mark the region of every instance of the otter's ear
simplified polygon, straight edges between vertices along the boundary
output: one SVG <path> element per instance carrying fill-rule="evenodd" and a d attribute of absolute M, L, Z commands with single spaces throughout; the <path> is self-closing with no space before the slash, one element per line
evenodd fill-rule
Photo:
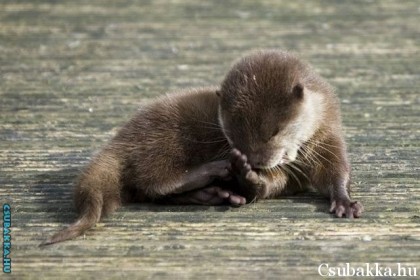
<path fill-rule="evenodd" d="M 299 83 L 295 85 L 293 89 L 293 95 L 298 99 L 302 99 L 304 95 L 304 86 L 300 83 Z"/>
<path fill-rule="evenodd" d="M 221 95 L 221 91 L 220 90 L 216 90 L 216 94 L 220 99 Z"/>

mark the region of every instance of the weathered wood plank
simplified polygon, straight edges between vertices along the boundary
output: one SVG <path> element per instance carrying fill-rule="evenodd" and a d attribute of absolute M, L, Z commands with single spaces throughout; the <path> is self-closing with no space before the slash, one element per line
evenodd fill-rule
<path fill-rule="evenodd" d="M 70 277 L 79 279 L 100 278 L 119 279 L 123 277 L 151 279 L 196 278 L 214 279 L 237 278 L 291 278 L 312 279 L 318 275 L 318 266 L 322 263 L 338 265 L 348 262 L 354 266 L 377 262 L 394 267 L 397 262 L 417 267 L 420 274 L 420 209 L 419 172 L 420 63 L 419 8 L 418 1 L 240 1 L 141 1 L 3 1 L 0 6 L 0 198 L 12 206 L 13 272 L 9 277 L 18 279 Z M 36 247 L 40 242 L 75 217 L 71 201 L 72 181 L 89 158 L 145 100 L 166 92 L 183 88 L 218 84 L 233 60 L 250 49 L 272 47 L 294 50 L 309 61 L 335 86 L 342 101 L 343 117 L 353 169 L 354 197 L 364 203 L 367 211 L 362 219 L 351 221 L 331 218 L 328 214 L 326 202 L 316 193 L 267 201 L 240 208 L 216 207 L 139 205 L 125 207 L 106 219 L 82 238 L 42 249 Z"/>

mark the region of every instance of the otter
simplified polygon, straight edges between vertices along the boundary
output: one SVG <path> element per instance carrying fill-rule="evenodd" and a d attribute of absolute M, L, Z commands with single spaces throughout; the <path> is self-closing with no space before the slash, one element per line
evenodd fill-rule
<path fill-rule="evenodd" d="M 126 203 L 139 202 L 216 205 L 226 203 L 236 207 L 261 199 L 272 198 L 305 190 L 311 186 L 330 199 L 330 211 L 338 217 L 360 217 L 363 210 L 362 203 L 350 199 L 350 168 L 341 123 L 339 102 L 331 86 L 325 81 L 308 65 L 289 52 L 278 50 L 262 50 L 250 53 L 235 63 L 224 79 L 220 87 L 185 91 L 165 95 L 140 109 L 87 165 L 75 184 L 74 201 L 80 217 L 71 225 L 57 233 L 40 245 L 48 245 L 77 237 L 93 226 L 102 218 Z"/>

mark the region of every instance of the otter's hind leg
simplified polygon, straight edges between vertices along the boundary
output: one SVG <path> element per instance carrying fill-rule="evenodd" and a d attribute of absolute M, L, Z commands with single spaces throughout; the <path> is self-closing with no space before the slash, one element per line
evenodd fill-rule
<path fill-rule="evenodd" d="M 203 164 L 191 170 L 188 170 L 182 174 L 179 175 L 176 180 L 169 183 L 164 183 L 154 187 L 149 187 L 147 195 L 151 197 L 155 201 L 162 203 L 187 204 L 217 205 L 226 202 L 240 205 L 245 203 L 245 198 L 234 194 L 233 192 L 218 186 L 211 185 L 214 180 L 228 180 L 230 177 L 230 172 L 231 166 L 229 160 L 221 160 Z"/>
<path fill-rule="evenodd" d="M 209 186 L 201 189 L 178 194 L 170 195 L 163 197 L 155 202 L 166 204 L 187 204 L 210 205 L 215 205 L 228 204 L 240 206 L 246 203 L 246 199 L 243 197 L 234 193 L 231 191 L 222 187 L 214 185 Z"/>

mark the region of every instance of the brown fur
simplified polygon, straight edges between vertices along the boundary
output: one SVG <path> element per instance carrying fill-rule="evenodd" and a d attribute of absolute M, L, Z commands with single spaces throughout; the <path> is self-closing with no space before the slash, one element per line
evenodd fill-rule
<path fill-rule="evenodd" d="M 197 179 L 187 177 L 196 170 L 200 170 L 200 165 L 213 162 L 227 157 L 229 151 L 227 142 L 217 123 L 218 98 L 214 89 L 201 89 L 164 96 L 142 108 L 92 160 L 82 173 L 75 187 L 75 205 L 80 217 L 76 222 L 47 240 L 43 245 L 51 244 L 75 237 L 94 225 L 105 215 L 113 211 L 123 203 L 153 201 L 169 194 L 188 191 L 198 187 L 185 182 Z"/>
<path fill-rule="evenodd" d="M 248 201 L 265 198 L 271 198 L 305 189 L 309 184 L 331 199 L 331 211 L 338 216 L 359 217 L 363 209 L 360 203 L 350 201 L 349 190 L 349 178 L 350 170 L 344 138 L 342 132 L 339 102 L 331 87 L 306 64 L 290 53 L 274 50 L 269 51 L 257 51 L 239 60 L 227 75 L 220 88 L 221 104 L 220 117 L 226 136 L 237 151 L 237 169 L 245 168 L 249 170 L 236 172 L 239 183 L 238 189 L 243 191 Z M 309 104 L 311 109 L 316 105 L 319 112 L 304 118 L 304 122 L 308 122 L 311 117 L 317 117 L 316 125 L 305 128 L 310 136 L 301 143 L 296 158 L 289 164 L 259 169 L 254 167 L 267 164 L 273 156 L 289 144 L 280 145 L 277 135 L 290 136 L 291 140 L 297 140 L 292 133 L 301 131 L 304 126 L 299 126 L 288 132 L 286 128 L 309 109 L 303 105 L 305 100 L 314 104 Z"/>
<path fill-rule="evenodd" d="M 339 104 L 331 87 L 296 57 L 288 53 L 279 51 L 265 51 L 254 53 L 240 60 L 227 75 L 216 95 L 216 89 L 204 89 L 187 91 L 164 96 L 145 106 L 128 122 L 99 154 L 95 156 L 82 173 L 75 187 L 75 205 L 79 212 L 79 219 L 67 228 L 59 232 L 46 241 L 44 245 L 58 242 L 76 237 L 95 225 L 102 217 L 127 202 L 155 201 L 176 194 L 182 195 L 209 185 L 213 180 L 226 177 L 226 168 L 230 168 L 228 157 L 232 146 L 248 156 L 253 170 L 245 172 L 240 171 L 245 165 L 252 169 L 246 160 L 237 160 L 233 155 L 230 159 L 236 179 L 228 183 L 232 189 L 247 197 L 248 202 L 255 199 L 274 197 L 304 187 L 310 183 L 348 214 L 349 196 L 347 190 L 350 167 L 347 158 L 341 127 Z M 310 140 L 302 144 L 309 152 L 298 151 L 294 172 L 279 168 L 271 169 L 254 169 L 254 162 L 264 162 L 277 147 L 270 139 L 282 131 L 302 113 L 305 100 L 312 91 L 322 95 L 325 112 Z M 219 123 L 219 104 L 222 117 L 223 130 Z M 356 211 L 355 216 L 361 215 Z M 184 201 L 185 197 L 177 201 Z"/>

